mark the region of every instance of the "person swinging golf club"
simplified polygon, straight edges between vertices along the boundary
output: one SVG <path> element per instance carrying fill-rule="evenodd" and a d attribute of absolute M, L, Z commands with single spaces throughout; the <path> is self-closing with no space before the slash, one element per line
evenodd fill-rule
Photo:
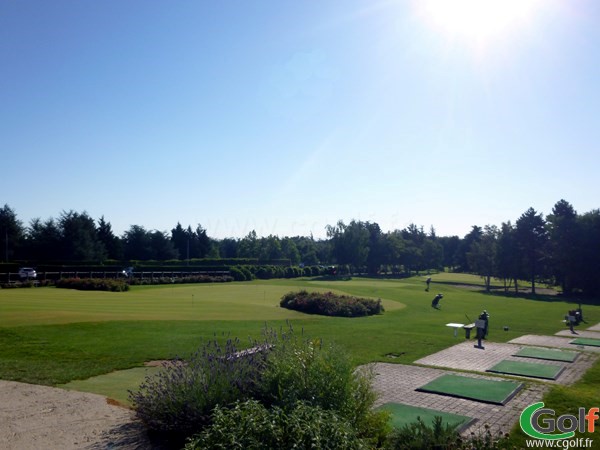
<path fill-rule="evenodd" d="M 436 309 L 440 309 L 439 303 L 442 298 L 443 298 L 443 294 L 439 293 L 434 297 L 434 298 L 432 301 L 431 306 Z"/>

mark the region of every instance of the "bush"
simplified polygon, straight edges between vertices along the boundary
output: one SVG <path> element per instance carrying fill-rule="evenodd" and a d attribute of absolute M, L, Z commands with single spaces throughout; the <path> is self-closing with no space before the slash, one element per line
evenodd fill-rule
<path fill-rule="evenodd" d="M 387 424 L 387 413 L 372 411 L 376 397 L 371 384 L 373 375 L 370 371 L 356 372 L 347 353 L 333 345 L 323 345 L 320 340 L 301 340 L 291 337 L 278 343 L 272 350 L 261 376 L 260 394 L 264 404 L 276 406 L 288 412 L 300 402 L 313 407 L 333 411 L 350 424 L 360 437 L 373 442 L 380 442 Z"/>
<path fill-rule="evenodd" d="M 172 284 L 202 283 L 208 283 L 231 282 L 235 279 L 229 275 L 191 275 L 193 276 L 175 277 L 155 277 L 137 278 L 133 277 L 128 279 L 128 283 L 131 285 L 149 285 Z"/>
<path fill-rule="evenodd" d="M 272 427 L 284 427 L 283 431 L 298 442 L 304 439 L 325 439 L 328 432 L 331 439 L 358 439 L 362 442 L 377 443 L 384 442 L 388 414 L 371 410 L 376 397 L 371 386 L 371 373 L 355 373 L 348 355 L 333 346 L 324 346 L 318 341 L 296 339 L 290 326 L 289 332 L 276 333 L 272 330 L 265 330 L 263 343 L 252 342 L 262 351 L 248 352 L 244 357 L 236 351 L 237 341 L 229 340 L 223 349 L 216 340 L 208 343 L 188 361 L 177 360 L 166 365 L 158 375 L 147 377 L 137 392 L 130 392 L 130 398 L 138 416 L 149 429 L 180 441 L 194 434 L 204 433 L 194 440 L 191 448 L 208 448 L 219 439 L 242 439 L 239 433 L 249 433 L 243 446 L 234 448 L 252 448 L 253 439 L 277 439 L 281 431 L 265 429 L 271 419 L 285 416 L 290 423 L 283 422 Z M 327 429 L 320 425 L 313 429 L 301 429 L 313 420 L 318 423 L 332 419 L 333 428 Z M 243 427 L 244 420 L 247 424 L 254 423 L 255 431 Z M 211 448 L 232 448 L 225 444 Z M 353 430 L 351 435 L 346 435 L 347 428 Z M 248 400 L 255 401 L 241 405 Z M 231 431 L 226 430 L 233 423 Z"/>
<path fill-rule="evenodd" d="M 244 281 L 248 280 L 245 273 L 237 267 L 231 267 L 229 270 L 231 276 L 233 277 L 234 281 Z"/>
<path fill-rule="evenodd" d="M 358 438 L 349 423 L 340 418 L 335 412 L 326 410 L 300 402 L 287 411 L 277 407 L 269 409 L 257 401 L 251 400 L 243 403 L 238 402 L 230 409 L 219 407 L 215 408 L 212 425 L 193 439 L 186 445 L 185 450 L 233 449 L 265 450 L 294 449 L 364 449 L 368 448 L 365 442 Z"/>
<path fill-rule="evenodd" d="M 123 292 L 129 290 L 129 284 L 123 280 L 114 279 L 76 278 L 64 278 L 56 281 L 55 285 L 57 288 L 61 288 L 83 290 L 94 290 L 116 292 Z"/>
<path fill-rule="evenodd" d="M 280 302 L 280 306 L 286 308 L 312 314 L 317 314 L 329 316 L 356 317 L 383 313 L 384 309 L 380 299 L 376 300 L 339 295 L 329 292 L 325 293 L 313 292 L 309 293 L 305 289 L 298 292 L 291 292 L 283 296 Z"/>
<path fill-rule="evenodd" d="M 494 437 L 488 428 L 483 434 L 477 435 L 473 433 L 468 438 L 463 438 L 454 427 L 447 424 L 444 426 L 441 417 L 435 416 L 431 425 L 426 424 L 419 418 L 415 422 L 398 429 L 393 430 L 388 436 L 385 448 L 391 450 L 415 450 L 428 449 L 451 450 L 498 450 L 508 448 L 508 443 L 506 437 L 502 436 Z"/>
<path fill-rule="evenodd" d="M 254 276 L 252 272 L 245 266 L 241 266 L 237 267 L 243 272 L 246 278 L 246 280 L 250 281 L 250 280 L 254 279 Z"/>
<path fill-rule="evenodd" d="M 256 352 L 243 357 L 238 357 L 238 349 L 239 341 L 228 339 L 224 347 L 216 339 L 206 343 L 201 349 L 185 361 L 179 359 L 164 365 L 163 370 L 153 377 L 147 377 L 136 392 L 130 392 L 129 396 L 137 415 L 150 430 L 185 438 L 200 431 L 209 424 L 212 410 L 218 405 L 227 405 L 237 400 L 249 399 L 255 391 L 257 382 L 266 357 L 265 352 Z"/>
<path fill-rule="evenodd" d="M 22 288 L 45 287 L 53 285 L 53 282 L 50 280 L 39 280 L 41 281 L 33 280 L 28 280 L 24 281 L 19 281 L 3 283 L 0 286 L 1 288 L 5 289 Z"/>

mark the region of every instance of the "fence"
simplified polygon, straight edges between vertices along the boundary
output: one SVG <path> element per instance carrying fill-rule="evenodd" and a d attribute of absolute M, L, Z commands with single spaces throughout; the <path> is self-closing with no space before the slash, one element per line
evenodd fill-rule
<path fill-rule="evenodd" d="M 37 277 L 29 280 L 45 281 L 46 280 L 56 280 L 64 278 L 128 278 L 132 277 L 137 279 L 154 278 L 181 278 L 185 277 L 206 275 L 211 276 L 222 276 L 229 275 L 231 272 L 223 270 L 224 271 L 146 271 L 134 272 L 128 277 L 121 271 L 72 271 L 50 272 L 37 272 Z M 25 278 L 21 278 L 17 272 L 0 273 L 0 282 L 4 283 L 8 283 L 25 280 Z"/>

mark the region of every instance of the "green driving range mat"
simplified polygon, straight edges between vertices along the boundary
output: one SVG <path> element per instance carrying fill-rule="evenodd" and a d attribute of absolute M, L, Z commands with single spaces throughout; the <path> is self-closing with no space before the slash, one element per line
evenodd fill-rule
<path fill-rule="evenodd" d="M 588 338 L 577 338 L 570 342 L 570 344 L 579 345 L 591 346 L 600 347 L 600 339 Z"/>
<path fill-rule="evenodd" d="M 508 360 L 504 360 L 486 371 L 510 375 L 524 376 L 528 377 L 555 380 L 560 374 L 564 370 L 564 366 L 559 366 L 539 363 L 525 362 Z"/>
<path fill-rule="evenodd" d="M 448 374 L 441 376 L 427 384 L 417 389 L 417 391 L 433 393 L 455 397 L 464 398 L 487 403 L 505 405 L 521 388 L 523 384 L 512 381 L 500 381 L 481 379 Z"/>
<path fill-rule="evenodd" d="M 387 403 L 377 408 L 377 410 L 383 410 L 391 412 L 390 423 L 395 429 L 416 422 L 419 417 L 426 425 L 432 425 L 435 417 L 438 416 L 442 418 L 443 426 L 450 425 L 460 431 L 476 420 L 470 417 L 440 411 L 431 409 L 418 407 L 397 403 Z"/>
<path fill-rule="evenodd" d="M 577 352 L 543 348 L 528 347 L 524 347 L 517 352 L 513 356 L 528 358 L 533 358 L 537 359 L 557 361 L 568 362 L 572 362 L 578 357 L 579 353 Z"/>

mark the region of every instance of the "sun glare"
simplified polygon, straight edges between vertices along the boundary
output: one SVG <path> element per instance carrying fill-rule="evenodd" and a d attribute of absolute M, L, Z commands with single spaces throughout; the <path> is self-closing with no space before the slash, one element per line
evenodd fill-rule
<path fill-rule="evenodd" d="M 436 30 L 453 39 L 460 39 L 471 45 L 478 47 L 485 46 L 495 39 L 503 38 L 529 23 L 544 0 L 415 0 L 418 15 Z"/>

